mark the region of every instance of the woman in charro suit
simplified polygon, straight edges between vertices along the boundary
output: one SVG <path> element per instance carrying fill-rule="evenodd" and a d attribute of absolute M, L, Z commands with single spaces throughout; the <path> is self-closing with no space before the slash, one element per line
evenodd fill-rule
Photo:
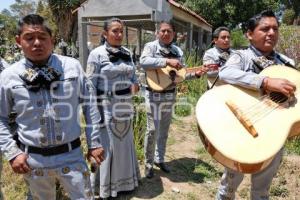
<path fill-rule="evenodd" d="M 105 40 L 104 44 L 91 51 L 87 64 L 87 75 L 92 82 L 96 89 L 99 103 L 99 109 L 102 113 L 102 129 L 101 134 L 103 146 L 106 153 L 105 160 L 99 168 L 100 175 L 100 197 L 104 199 L 111 197 L 116 197 L 118 192 L 123 191 L 133 191 L 138 185 L 138 180 L 140 176 L 133 140 L 133 134 L 132 121 L 133 113 L 132 94 L 138 91 L 138 85 L 135 73 L 135 67 L 131 57 L 129 50 L 121 46 L 123 37 L 123 29 L 124 25 L 122 21 L 116 18 L 112 18 L 104 23 L 104 29 L 103 36 Z M 97 186 L 97 179 L 99 175 L 93 172 L 92 177 L 96 182 L 92 183 Z"/>

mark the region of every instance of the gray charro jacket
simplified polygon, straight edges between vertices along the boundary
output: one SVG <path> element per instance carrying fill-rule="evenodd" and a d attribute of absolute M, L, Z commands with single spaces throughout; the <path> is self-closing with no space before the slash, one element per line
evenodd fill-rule
<path fill-rule="evenodd" d="M 261 70 L 257 68 L 253 61 L 263 55 L 257 49 L 251 46 L 244 50 L 239 50 L 233 53 L 227 61 L 223 67 L 221 67 L 219 74 L 221 80 L 223 80 L 231 84 L 235 84 L 257 90 L 260 90 L 263 80 L 265 77 L 259 74 Z M 284 64 L 284 60 L 288 62 L 294 66 L 295 64 L 293 60 L 279 53 L 274 52 L 271 59 L 275 64 Z"/>
<path fill-rule="evenodd" d="M 81 121 L 80 108 L 82 108 L 83 114 L 87 125 L 85 131 L 87 140 L 88 148 L 95 148 L 101 146 L 99 127 L 100 116 L 98 111 L 93 87 L 91 83 L 85 76 L 79 62 L 73 58 L 52 54 L 49 59 L 47 65 L 52 67 L 61 72 L 60 80 L 57 89 L 53 90 L 42 88 L 35 92 L 28 89 L 25 83 L 19 76 L 28 68 L 30 68 L 34 65 L 27 59 L 23 59 L 3 71 L 0 76 L 0 147 L 9 161 L 23 152 L 18 147 L 9 130 L 9 114 L 12 110 L 17 113 L 16 120 L 18 127 L 17 132 L 20 142 L 25 145 L 39 147 L 50 147 L 70 142 L 79 137 L 81 133 L 81 129 L 80 125 Z M 55 164 L 59 165 L 64 160 L 57 160 Z"/>

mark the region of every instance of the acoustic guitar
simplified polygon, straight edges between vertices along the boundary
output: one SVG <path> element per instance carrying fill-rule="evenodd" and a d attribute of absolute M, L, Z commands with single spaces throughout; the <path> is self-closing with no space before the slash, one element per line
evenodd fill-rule
<path fill-rule="evenodd" d="M 219 65 L 215 64 L 211 64 L 209 65 L 190 68 L 182 68 L 178 70 L 169 66 L 167 66 L 163 68 L 154 69 L 150 69 L 146 70 L 146 80 L 148 85 L 151 89 L 155 91 L 160 92 L 172 85 L 175 85 L 185 80 L 186 75 L 189 73 L 194 73 L 198 70 L 205 67 L 209 69 L 210 70 L 217 70 L 219 66 Z"/>
<path fill-rule="evenodd" d="M 288 98 L 282 94 L 273 92 L 267 95 L 262 95 L 256 91 L 235 86 L 229 84 L 220 86 L 204 93 L 198 101 L 196 107 L 196 114 L 198 125 L 199 135 L 206 149 L 218 162 L 227 167 L 243 173 L 256 173 L 268 166 L 276 154 L 284 145 L 286 139 L 300 134 L 300 106 L 299 102 L 300 98 L 299 90 L 300 86 L 300 72 L 292 68 L 278 65 L 274 65 L 263 70 L 260 74 L 274 78 L 283 78 L 287 79 L 295 84 L 297 88 L 294 97 Z"/>

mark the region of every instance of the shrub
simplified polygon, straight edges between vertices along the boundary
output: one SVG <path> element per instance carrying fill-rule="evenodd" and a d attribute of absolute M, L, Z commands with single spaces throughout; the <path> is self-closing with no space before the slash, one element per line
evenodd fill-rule
<path fill-rule="evenodd" d="M 282 21 L 283 23 L 288 25 L 292 25 L 295 17 L 295 13 L 293 9 L 286 9 L 284 12 L 283 18 Z"/>
<path fill-rule="evenodd" d="M 178 116 L 187 116 L 194 113 L 191 112 L 191 105 L 195 106 L 199 98 L 206 90 L 207 85 L 206 84 L 206 77 L 204 76 L 199 79 L 189 80 L 188 80 L 178 85 L 178 95 L 177 99 L 179 103 L 185 101 L 186 105 L 182 104 L 184 103 L 178 104 L 175 108 L 175 114 Z M 185 57 L 185 61 L 187 66 L 190 67 L 195 67 L 200 66 L 202 61 L 197 54 L 198 53 L 194 50 L 190 52 L 186 52 Z"/>
<path fill-rule="evenodd" d="M 298 26 L 290 26 L 282 25 L 280 28 L 280 35 L 278 43 L 276 47 L 276 50 L 281 53 L 282 53 L 295 60 L 297 68 L 300 68 L 300 50 L 299 52 L 300 46 L 300 27 Z"/>
<path fill-rule="evenodd" d="M 143 149 L 144 145 L 144 137 L 146 130 L 146 113 L 145 109 L 143 105 L 144 101 L 144 98 L 140 96 L 134 96 L 133 99 L 135 112 L 134 113 L 133 124 L 134 142 L 136 150 L 138 160 L 140 160 L 140 161 L 144 159 L 144 153 Z"/>
<path fill-rule="evenodd" d="M 247 39 L 244 35 L 241 29 L 236 29 L 231 31 L 231 44 L 232 48 L 237 49 L 239 49 L 243 47 L 248 46 L 249 43 Z"/>

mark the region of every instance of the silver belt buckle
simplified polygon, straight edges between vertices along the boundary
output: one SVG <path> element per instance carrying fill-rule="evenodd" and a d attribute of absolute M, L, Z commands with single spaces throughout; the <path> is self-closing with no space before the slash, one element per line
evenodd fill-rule
<path fill-rule="evenodd" d="M 166 92 L 165 97 L 166 100 L 170 100 L 174 99 L 174 93 L 167 93 Z"/>
<path fill-rule="evenodd" d="M 111 91 L 107 91 L 107 96 L 112 96 L 113 92 Z"/>

